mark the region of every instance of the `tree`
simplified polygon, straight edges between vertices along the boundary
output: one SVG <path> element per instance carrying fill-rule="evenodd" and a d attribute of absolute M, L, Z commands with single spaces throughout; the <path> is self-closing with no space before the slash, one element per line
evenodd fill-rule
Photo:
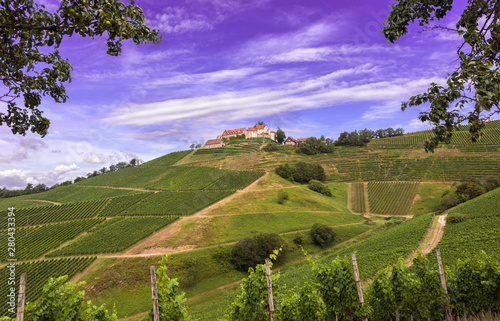
<path fill-rule="evenodd" d="M 130 5 L 126 5 L 116 0 L 101 1 L 91 0 L 62 0 L 55 14 L 45 10 L 45 6 L 36 4 L 33 0 L 0 1 L 0 78 L 7 91 L 0 95 L 0 101 L 6 104 L 7 112 L 0 112 L 0 125 L 7 125 L 14 134 L 25 135 L 28 130 L 44 137 L 48 132 L 50 122 L 39 108 L 42 96 L 49 96 L 59 103 L 65 102 L 68 97 L 63 83 L 71 81 L 71 64 L 60 56 L 58 49 L 64 37 L 76 34 L 93 38 L 107 33 L 108 54 L 114 56 L 121 55 L 121 40 L 131 39 L 137 44 L 150 42 L 157 43 L 162 39 L 158 30 L 148 28 L 145 24 L 145 14 L 132 0 Z M 21 98 L 25 103 L 18 104 Z"/>
<path fill-rule="evenodd" d="M 276 140 L 279 144 L 283 144 L 286 138 L 286 135 L 284 131 L 278 127 L 277 131 L 276 132 Z"/>
<path fill-rule="evenodd" d="M 264 121 L 258 121 L 255 125 L 254 127 L 258 125 L 264 125 Z"/>
<path fill-rule="evenodd" d="M 194 144 L 195 143 L 191 144 L 189 148 L 192 149 L 194 149 L 196 145 Z"/>
<path fill-rule="evenodd" d="M 399 0 L 397 4 L 391 5 L 392 9 L 382 31 L 389 42 L 393 43 L 408 32 L 408 25 L 417 21 L 420 26 L 426 26 L 428 30 L 436 29 L 453 33 L 462 38 L 462 42 L 457 51 L 459 66 L 447 77 L 446 85 L 442 86 L 432 82 L 426 93 L 410 97 L 408 101 L 402 103 L 402 110 L 411 107 L 429 103 L 430 111 L 420 113 L 419 119 L 423 122 L 429 121 L 433 127 L 434 137 L 425 143 L 425 150 L 433 152 L 439 143 L 450 143 L 453 132 L 461 123 L 466 122 L 470 124 L 469 133 L 469 140 L 475 142 L 481 137 L 485 122 L 500 111 L 500 58 L 498 54 L 500 50 L 500 1 L 490 0 L 469 0 L 466 7 L 454 28 L 437 25 L 429 25 L 435 20 L 441 20 L 452 8 L 453 0 Z M 469 104 L 473 106 L 472 110 L 468 109 Z"/>
<path fill-rule="evenodd" d="M 313 242 L 321 246 L 322 247 L 326 247 L 332 245 L 335 239 L 335 235 L 331 227 L 327 226 L 328 225 L 322 224 L 317 223 L 312 226 L 311 233 L 311 235 Z"/>

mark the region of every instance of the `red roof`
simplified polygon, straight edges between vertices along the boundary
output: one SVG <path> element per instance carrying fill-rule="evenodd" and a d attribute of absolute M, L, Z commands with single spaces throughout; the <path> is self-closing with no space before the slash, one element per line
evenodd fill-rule
<path fill-rule="evenodd" d="M 307 138 L 298 138 L 297 141 L 301 142 L 305 142 Z"/>
<path fill-rule="evenodd" d="M 235 129 L 225 130 L 223 134 L 222 134 L 223 136 L 228 135 L 236 135 L 234 134 L 238 135 L 243 133 L 245 129 L 246 128 L 238 128 L 240 129 Z"/>
<path fill-rule="evenodd" d="M 271 133 L 277 133 L 275 131 L 271 131 Z"/>
<path fill-rule="evenodd" d="M 251 128 L 249 128 L 248 131 L 257 131 L 257 129 L 253 127 Z"/>
<path fill-rule="evenodd" d="M 258 129 L 263 129 L 267 126 L 265 125 L 256 125 L 255 127 Z"/>
<path fill-rule="evenodd" d="M 297 142 L 297 140 L 296 140 L 292 137 L 288 137 L 286 140 L 286 141 L 290 141 Z"/>
<path fill-rule="evenodd" d="M 221 139 L 209 139 L 211 140 L 207 140 L 205 144 L 205 146 L 207 145 L 218 144 L 223 143 L 223 140 Z"/>

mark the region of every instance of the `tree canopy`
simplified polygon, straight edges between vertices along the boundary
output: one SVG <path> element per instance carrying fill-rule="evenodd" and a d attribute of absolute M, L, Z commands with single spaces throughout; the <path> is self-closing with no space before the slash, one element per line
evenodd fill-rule
<path fill-rule="evenodd" d="M 44 115 L 40 108 L 42 96 L 49 96 L 59 103 L 65 102 L 68 97 L 63 84 L 71 81 L 71 64 L 59 55 L 58 49 L 64 37 L 76 35 L 93 37 L 107 35 L 107 53 L 113 57 L 121 54 L 122 40 L 131 39 L 137 44 L 150 42 L 158 43 L 162 38 L 158 30 L 151 29 L 144 24 L 145 16 L 142 10 L 131 1 L 130 5 L 126 5 L 116 0 L 99 1 L 95 0 L 62 0 L 56 12 L 46 11 L 44 5 L 40 5 L 31 0 L 9 0 L 0 2 L 0 78 L 5 88 L 0 88 L 0 101 L 5 107 L 6 112 L 0 112 L 0 126 L 6 125 L 11 128 L 13 134 L 25 135 L 29 131 L 45 136 L 48 132 L 50 121 Z"/>
<path fill-rule="evenodd" d="M 469 0 L 454 29 L 439 25 L 430 25 L 436 20 L 442 20 L 453 8 L 453 0 L 398 0 L 396 4 L 391 5 L 392 9 L 382 31 L 388 41 L 393 43 L 402 36 L 408 33 L 408 24 L 417 22 L 429 30 L 439 30 L 454 33 L 463 40 L 457 50 L 459 66 L 447 76 L 445 86 L 433 82 L 425 93 L 410 97 L 408 101 L 402 103 L 402 110 L 411 107 L 430 103 L 430 111 L 420 113 L 419 119 L 423 122 L 429 121 L 432 125 L 435 136 L 425 144 L 426 151 L 433 151 L 441 142 L 450 143 L 453 131 L 462 123 L 466 122 L 470 124 L 470 133 L 469 138 L 473 143 L 480 138 L 486 121 L 496 114 L 500 113 L 500 73 L 499 69 L 500 59 L 499 55 L 500 43 L 500 0 Z"/>

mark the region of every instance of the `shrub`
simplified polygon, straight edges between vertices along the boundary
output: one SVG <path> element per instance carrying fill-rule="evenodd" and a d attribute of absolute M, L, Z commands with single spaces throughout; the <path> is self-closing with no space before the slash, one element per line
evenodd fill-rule
<path fill-rule="evenodd" d="M 299 234 L 296 234 L 292 240 L 294 244 L 298 245 L 302 245 L 304 244 L 304 240 L 302 234 L 298 233 Z"/>
<path fill-rule="evenodd" d="M 480 184 L 487 190 L 485 191 L 490 191 L 500 187 L 500 175 L 498 176 L 490 176 L 484 177 L 480 179 Z"/>
<path fill-rule="evenodd" d="M 460 223 L 466 221 L 468 217 L 466 215 L 462 214 L 451 214 L 447 216 L 446 221 L 448 223 Z"/>
<path fill-rule="evenodd" d="M 278 193 L 278 204 L 284 204 L 287 199 L 288 201 L 289 197 L 289 196 L 287 192 L 282 190 L 279 190 Z"/>
<path fill-rule="evenodd" d="M 445 210 L 455 206 L 459 204 L 461 202 L 460 201 L 459 197 L 455 194 L 448 194 L 444 196 L 443 196 L 440 202 L 440 206 L 442 210 Z"/>
<path fill-rule="evenodd" d="M 326 179 L 326 174 L 322 166 L 318 164 L 314 164 L 302 162 L 299 162 L 294 165 L 285 164 L 279 166 L 275 169 L 275 173 L 284 178 L 290 181 L 295 181 L 301 183 L 307 183 L 311 180 L 317 180 L 322 181 Z"/>
<path fill-rule="evenodd" d="M 317 224 L 314 224 L 311 230 L 311 235 L 313 242 L 321 246 L 321 247 L 325 247 L 329 246 L 333 243 L 335 239 L 335 235 L 331 227 L 328 226 L 324 224 L 315 223 Z"/>
<path fill-rule="evenodd" d="M 311 180 L 309 183 L 309 189 L 330 197 L 332 196 L 332 193 L 328 186 L 319 181 L 315 180 Z"/>
<path fill-rule="evenodd" d="M 288 249 L 286 242 L 276 233 L 266 233 L 255 236 L 254 238 L 248 237 L 241 240 L 234 245 L 231 252 L 232 258 L 232 262 L 239 271 L 247 271 L 249 267 L 253 267 L 258 264 L 262 264 L 269 255 L 273 253 L 273 251 L 281 248 L 282 250 L 279 255 L 278 260 L 284 258 Z"/>
<path fill-rule="evenodd" d="M 276 144 L 267 144 L 266 146 L 262 148 L 263 150 L 267 152 L 271 152 L 278 151 L 278 145 Z"/>
<path fill-rule="evenodd" d="M 472 182 L 469 182 L 463 183 L 457 186 L 457 189 L 455 193 L 460 196 L 460 194 L 467 195 L 469 199 L 467 200 L 472 199 L 485 193 L 486 189 L 482 186 L 475 182 L 470 181 Z"/>
<path fill-rule="evenodd" d="M 257 243 L 254 239 L 250 237 L 246 237 L 237 242 L 233 247 L 231 252 L 232 256 L 232 262 L 237 270 L 246 271 L 251 267 L 261 263 L 260 258 L 258 255 Z"/>
<path fill-rule="evenodd" d="M 295 168 L 291 166 L 288 164 L 278 166 L 275 170 L 275 173 L 285 179 L 290 181 L 294 181 L 294 178 Z"/>

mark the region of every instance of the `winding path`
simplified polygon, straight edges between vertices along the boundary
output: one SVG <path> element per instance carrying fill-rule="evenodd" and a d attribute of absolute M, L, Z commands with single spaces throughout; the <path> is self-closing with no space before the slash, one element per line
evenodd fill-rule
<path fill-rule="evenodd" d="M 419 251 L 422 255 L 426 255 L 432 251 L 437 245 L 442 238 L 444 230 L 446 224 L 446 220 L 447 214 L 442 214 L 444 215 L 435 216 L 431 226 L 424 237 L 424 238 L 416 250 L 405 259 L 405 263 L 407 266 L 411 266 L 414 258 L 418 256 Z"/>

